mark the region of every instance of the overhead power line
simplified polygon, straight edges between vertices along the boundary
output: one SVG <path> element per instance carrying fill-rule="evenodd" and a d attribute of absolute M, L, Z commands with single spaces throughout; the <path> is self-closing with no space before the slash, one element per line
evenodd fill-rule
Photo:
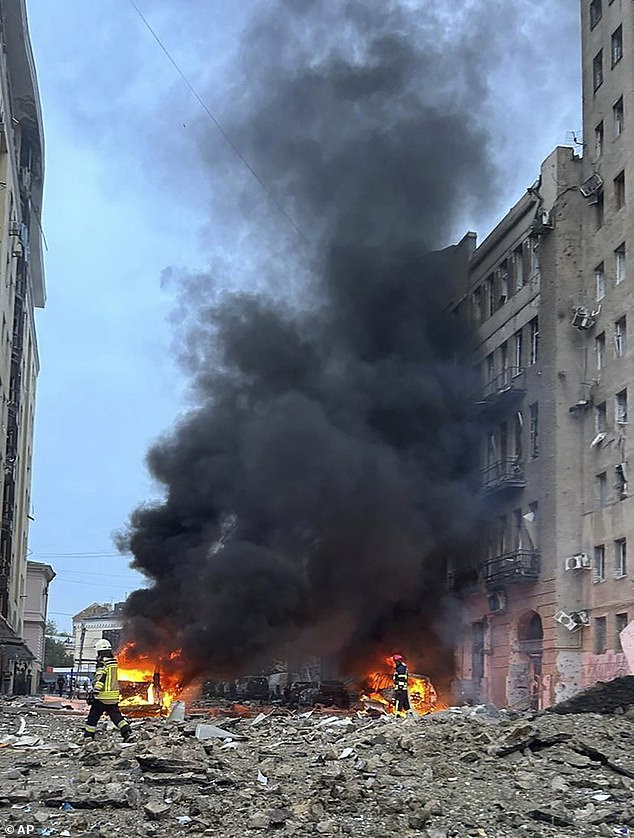
<path fill-rule="evenodd" d="M 168 60 L 177 72 L 218 132 L 233 152 L 255 179 L 269 199 L 302 239 L 306 240 L 306 236 L 293 219 L 252 165 L 231 139 L 219 120 L 211 110 L 197 90 L 178 64 L 157 33 L 134 0 L 128 0 L 139 17 Z"/>

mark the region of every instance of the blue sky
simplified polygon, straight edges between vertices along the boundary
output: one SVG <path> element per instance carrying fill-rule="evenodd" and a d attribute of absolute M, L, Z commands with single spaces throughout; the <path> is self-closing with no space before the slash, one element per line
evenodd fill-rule
<path fill-rule="evenodd" d="M 70 628 L 70 615 L 94 601 L 120 600 L 143 581 L 113 547 L 112 538 L 135 505 L 158 494 L 143 465 L 148 445 L 171 426 L 187 403 L 187 380 L 175 361 L 174 286 L 160 281 L 165 267 L 197 271 L 223 263 L 235 285 L 249 256 L 245 232 L 258 210 L 229 196 L 234 178 L 245 173 L 127 0 L 28 0 L 29 21 L 38 74 L 46 137 L 46 175 L 43 225 L 46 237 L 47 308 L 37 315 L 41 365 L 38 393 L 33 496 L 34 521 L 30 535 L 31 558 L 52 563 L 58 575 L 51 586 L 50 615 L 63 628 Z M 537 175 L 540 162 L 556 144 L 569 144 L 572 130 L 581 133 L 577 3 L 527 2 L 520 28 L 509 29 L 507 59 L 490 73 L 491 97 L 486 113 L 500 174 L 499 217 L 520 197 Z M 220 118 L 236 90 L 231 58 L 239 49 L 239 32 L 253 10 L 266 1 L 188 0 L 186 5 L 165 0 L 136 0 L 142 11 L 212 111 Z M 209 170 L 198 149 L 200 124 L 208 122 L 207 154 L 223 161 Z M 467 227 L 485 235 L 496 217 L 466 218 L 456 237 Z M 253 207 L 262 207 L 260 187 L 253 181 Z"/>

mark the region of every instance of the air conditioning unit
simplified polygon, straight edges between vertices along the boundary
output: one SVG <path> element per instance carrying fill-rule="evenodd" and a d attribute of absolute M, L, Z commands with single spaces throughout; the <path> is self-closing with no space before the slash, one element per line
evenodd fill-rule
<path fill-rule="evenodd" d="M 488 596 L 488 601 L 489 611 L 492 613 L 500 613 L 506 610 L 508 603 L 507 595 L 505 590 L 500 590 L 492 592 Z"/>
<path fill-rule="evenodd" d="M 554 229 L 554 212 L 543 209 L 539 209 L 532 223 L 532 228 L 538 232 L 545 229 Z"/>
<path fill-rule="evenodd" d="M 572 612 L 570 616 L 576 621 L 578 625 L 583 626 L 590 626 L 590 614 L 588 610 L 581 610 L 576 612 Z"/>
<path fill-rule="evenodd" d="M 585 198 L 589 198 L 599 191 L 603 185 L 603 181 L 601 177 L 598 173 L 593 173 L 587 180 L 583 182 L 579 188 L 580 192 Z"/>
<path fill-rule="evenodd" d="M 563 611 L 558 611 L 555 615 L 555 620 L 566 628 L 570 631 L 574 631 L 580 628 L 580 624 L 575 618 L 574 614 L 568 614 Z"/>
<path fill-rule="evenodd" d="M 581 553 L 568 557 L 564 561 L 564 566 L 566 571 L 570 570 L 589 569 L 591 566 L 591 560 L 589 555 L 585 553 Z"/>
<path fill-rule="evenodd" d="M 584 331 L 592 328 L 595 324 L 597 318 L 601 310 L 601 306 L 597 310 L 591 311 L 583 306 L 577 306 L 573 308 L 571 321 L 571 325 L 581 331 Z"/>

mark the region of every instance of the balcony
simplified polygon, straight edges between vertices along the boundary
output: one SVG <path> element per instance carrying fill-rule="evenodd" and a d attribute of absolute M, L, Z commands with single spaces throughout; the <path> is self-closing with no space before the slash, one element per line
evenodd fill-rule
<path fill-rule="evenodd" d="M 483 411 L 506 403 L 510 404 L 524 395 L 526 391 L 525 377 L 525 367 L 508 367 L 488 382 L 482 390 L 476 403 Z"/>
<path fill-rule="evenodd" d="M 515 583 L 536 581 L 539 577 L 540 567 L 540 557 L 538 551 L 518 549 L 489 559 L 484 564 L 484 575 L 487 588 L 495 587 L 501 584 Z"/>
<path fill-rule="evenodd" d="M 484 494 L 491 494 L 511 489 L 524 488 L 526 485 L 526 480 L 524 466 L 523 462 L 516 458 L 498 460 L 482 470 L 481 474 L 482 478 L 481 489 Z"/>

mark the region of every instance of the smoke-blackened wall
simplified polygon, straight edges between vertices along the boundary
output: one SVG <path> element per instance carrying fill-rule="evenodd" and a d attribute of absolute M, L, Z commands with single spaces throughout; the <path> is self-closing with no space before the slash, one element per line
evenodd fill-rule
<path fill-rule="evenodd" d="M 479 511 L 476 486 L 479 429 L 472 413 L 473 374 L 464 326 L 447 305 L 464 272 L 467 247 L 430 252 L 447 241 L 459 216 L 490 197 L 493 178 L 476 104 L 486 96 L 480 77 L 483 22 L 464 14 L 453 19 L 388 0 L 331 3 L 326 0 L 281 0 L 253 23 L 243 41 L 229 132 L 273 197 L 253 239 L 259 246 L 241 258 L 275 267 L 274 283 L 294 288 L 282 301 L 266 294 L 219 294 L 217 277 L 204 300 L 205 277 L 196 277 L 196 307 L 188 362 L 194 373 L 198 403 L 169 436 L 153 447 L 148 458 L 151 473 L 165 488 L 164 502 L 134 511 L 125 540 L 151 587 L 133 593 L 127 605 L 134 637 L 141 645 L 182 648 L 191 675 L 236 673 L 286 654 L 329 654 L 350 667 L 395 642 L 409 644 L 409 651 L 445 642 L 444 563 L 448 555 L 460 562 L 477 532 Z M 293 277 L 310 270 L 310 294 L 303 297 Z M 298 234 L 277 205 L 281 205 L 299 229 Z M 209 160 L 213 178 L 222 176 Z M 279 256 L 266 262 L 267 250 Z"/>

